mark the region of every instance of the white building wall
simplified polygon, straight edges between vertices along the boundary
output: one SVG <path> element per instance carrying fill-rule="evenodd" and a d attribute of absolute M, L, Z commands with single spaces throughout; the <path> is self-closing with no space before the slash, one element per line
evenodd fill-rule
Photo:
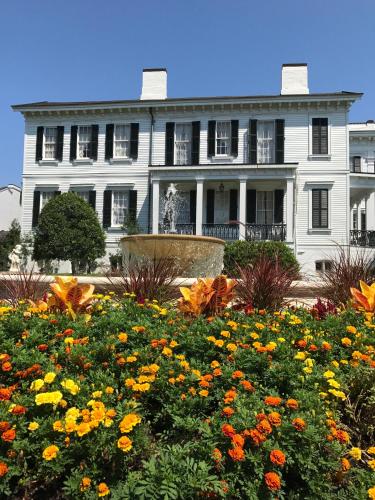
<path fill-rule="evenodd" d="M 17 186 L 12 185 L 8 185 L 0 188 L 0 231 L 7 231 L 9 228 L 13 220 L 15 220 L 21 223 L 21 189 Z"/>

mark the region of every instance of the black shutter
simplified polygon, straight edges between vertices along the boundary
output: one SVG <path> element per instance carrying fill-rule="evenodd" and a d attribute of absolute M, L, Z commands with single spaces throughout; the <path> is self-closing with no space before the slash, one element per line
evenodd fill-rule
<path fill-rule="evenodd" d="M 74 126 L 71 126 L 71 130 L 70 149 L 70 160 L 71 162 L 75 160 L 77 156 L 77 138 L 78 128 L 75 124 Z"/>
<path fill-rule="evenodd" d="M 55 197 L 61 194 L 61 191 L 56 190 L 55 192 L 54 190 L 54 197 Z"/>
<path fill-rule="evenodd" d="M 94 190 L 90 190 L 89 193 L 89 204 L 93 209 L 95 212 L 96 208 L 96 191 Z"/>
<path fill-rule="evenodd" d="M 328 189 L 312 189 L 312 228 L 328 228 Z"/>
<path fill-rule="evenodd" d="M 251 119 L 250 121 L 249 119 L 249 136 L 248 140 L 249 144 L 249 164 L 257 164 L 257 120 L 255 120 Z"/>
<path fill-rule="evenodd" d="M 105 190 L 104 192 L 103 205 L 103 227 L 106 228 L 111 226 L 112 206 L 112 191 L 110 190 Z"/>
<path fill-rule="evenodd" d="M 321 126 L 320 130 L 321 138 L 321 154 L 328 154 L 328 118 L 321 118 Z"/>
<path fill-rule="evenodd" d="M 129 192 L 129 217 L 134 223 L 137 219 L 137 192 L 136 190 L 132 190 L 130 191 Z"/>
<path fill-rule="evenodd" d="M 192 152 L 191 163 L 194 165 L 199 165 L 200 153 L 200 121 L 196 121 L 192 122 Z"/>
<path fill-rule="evenodd" d="M 328 118 L 312 118 L 312 154 L 328 154 Z"/>
<path fill-rule="evenodd" d="M 139 158 L 138 157 L 138 153 L 139 135 L 139 123 L 131 123 L 130 130 L 130 158 L 135 159 Z"/>
<path fill-rule="evenodd" d="M 114 124 L 107 124 L 106 127 L 105 149 L 105 160 L 109 160 L 113 158 L 113 152 L 114 132 Z"/>
<path fill-rule="evenodd" d="M 211 120 L 209 121 L 208 122 L 208 134 L 207 153 L 208 157 L 216 156 L 215 155 L 215 150 L 216 152 L 215 143 L 216 125 L 216 121 L 212 120 Z"/>
<path fill-rule="evenodd" d="M 206 223 L 210 224 L 214 223 L 214 219 L 215 199 L 215 190 L 213 189 L 207 189 L 206 199 L 207 205 L 206 219 Z"/>
<path fill-rule="evenodd" d="M 97 125 L 92 125 L 91 128 L 91 133 L 90 154 L 90 158 L 95 161 L 97 160 L 98 150 L 98 136 L 99 126 Z"/>
<path fill-rule="evenodd" d="M 256 222 L 256 190 L 254 189 L 248 189 L 247 191 L 246 206 L 246 222 L 250 224 L 255 224 Z"/>
<path fill-rule="evenodd" d="M 57 129 L 57 135 L 56 154 L 56 159 L 60 162 L 64 161 L 63 160 L 63 156 L 64 136 L 64 126 L 58 126 Z"/>
<path fill-rule="evenodd" d="M 43 159 L 43 143 L 44 131 L 44 127 L 40 126 L 37 127 L 36 144 L 36 152 L 35 161 L 37 162 Z"/>
<path fill-rule="evenodd" d="M 166 124 L 165 141 L 165 164 L 168 165 L 173 165 L 174 163 L 174 132 L 175 126 L 174 122 L 167 122 Z"/>
<path fill-rule="evenodd" d="M 195 190 L 191 190 L 190 193 L 190 222 L 191 224 L 195 224 L 196 222 L 196 192 Z"/>
<path fill-rule="evenodd" d="M 352 171 L 353 172 L 360 173 L 361 171 L 361 156 L 353 156 Z"/>
<path fill-rule="evenodd" d="M 238 213 L 237 199 L 238 201 L 238 190 L 236 189 L 231 189 L 230 192 L 229 214 L 229 220 L 232 221 L 236 221 L 238 218 L 237 211 Z"/>
<path fill-rule="evenodd" d="M 40 209 L 40 191 L 34 191 L 33 202 L 32 222 L 32 226 L 33 228 L 37 226 L 39 217 Z"/>
<path fill-rule="evenodd" d="M 234 158 L 238 156 L 238 146 L 239 126 L 239 120 L 232 120 L 231 123 L 231 154 Z"/>
<path fill-rule="evenodd" d="M 284 162 L 284 142 L 285 138 L 284 134 L 285 126 L 285 120 L 281 119 L 276 119 L 275 122 L 276 141 L 275 156 L 275 163 L 278 164 L 283 164 Z"/>
<path fill-rule="evenodd" d="M 275 190 L 274 193 L 274 223 L 283 223 L 283 206 L 284 194 L 284 190 Z"/>

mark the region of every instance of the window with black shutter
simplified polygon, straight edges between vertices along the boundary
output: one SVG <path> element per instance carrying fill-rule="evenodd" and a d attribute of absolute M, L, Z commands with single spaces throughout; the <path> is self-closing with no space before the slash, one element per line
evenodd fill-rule
<path fill-rule="evenodd" d="M 36 227 L 38 223 L 39 216 L 40 210 L 40 195 L 41 195 L 40 191 L 35 190 L 34 192 L 33 199 L 33 203 L 32 222 L 32 228 Z"/>
<path fill-rule="evenodd" d="M 191 224 L 195 224 L 196 222 L 196 190 L 191 190 L 190 193 L 190 202 L 189 206 L 190 214 L 190 222 Z"/>
<path fill-rule="evenodd" d="M 44 131 L 44 127 L 40 126 L 38 128 L 37 126 L 36 145 L 36 152 L 35 161 L 37 162 L 43 159 L 43 141 Z"/>
<path fill-rule="evenodd" d="M 113 151 L 114 131 L 114 124 L 107 124 L 106 127 L 105 149 L 105 160 L 109 160 L 113 158 Z"/>
<path fill-rule="evenodd" d="M 249 164 L 253 165 L 257 164 L 257 120 L 250 119 L 249 122 L 249 131 L 248 135 L 249 149 Z"/>
<path fill-rule="evenodd" d="M 274 223 L 283 223 L 283 210 L 284 194 L 284 190 L 278 190 L 280 189 L 274 191 Z"/>
<path fill-rule="evenodd" d="M 366 231 L 367 222 L 366 221 L 366 211 L 362 209 L 361 212 L 361 231 Z"/>
<path fill-rule="evenodd" d="M 216 156 L 215 155 L 215 149 L 216 151 L 215 144 L 216 124 L 216 120 L 209 120 L 208 123 L 207 145 L 207 153 L 208 157 Z"/>
<path fill-rule="evenodd" d="M 356 173 L 360 173 L 361 171 L 361 156 L 353 156 L 352 167 L 352 172 Z"/>
<path fill-rule="evenodd" d="M 63 156 L 64 136 L 64 126 L 58 126 L 57 129 L 57 135 L 56 154 L 56 159 L 60 162 L 64 161 L 63 160 Z"/>
<path fill-rule="evenodd" d="M 96 208 L 96 191 L 94 190 L 90 190 L 88 196 L 88 201 L 91 207 L 92 207 L 95 212 Z"/>
<path fill-rule="evenodd" d="M 91 133 L 90 154 L 90 158 L 95 161 L 97 160 L 98 148 L 98 138 L 99 126 L 97 125 L 92 125 L 91 128 Z"/>
<path fill-rule="evenodd" d="M 316 155 L 321 154 L 328 154 L 328 118 L 312 118 L 312 154 Z"/>
<path fill-rule="evenodd" d="M 110 190 L 105 190 L 104 192 L 103 205 L 103 228 L 107 228 L 111 226 L 112 214 L 112 191 Z"/>
<path fill-rule="evenodd" d="M 254 189 L 248 189 L 247 191 L 246 204 L 246 222 L 249 224 L 255 224 L 256 222 L 256 190 Z"/>
<path fill-rule="evenodd" d="M 239 120 L 232 120 L 231 123 L 231 154 L 234 158 L 238 156 L 238 147 L 239 127 Z"/>
<path fill-rule="evenodd" d="M 130 128 L 130 152 L 129 156 L 133 159 L 137 159 L 138 157 L 139 132 L 139 123 L 131 123 Z"/>
<path fill-rule="evenodd" d="M 328 189 L 312 189 L 312 228 L 328 228 Z"/>
<path fill-rule="evenodd" d="M 191 159 L 191 163 L 194 165 L 199 165 L 200 157 L 200 121 L 195 121 L 193 122 L 192 123 L 192 140 Z"/>
<path fill-rule="evenodd" d="M 78 126 L 74 125 L 72 126 L 71 127 L 70 148 L 70 161 L 73 162 L 77 157 L 77 142 L 78 130 Z"/>
<path fill-rule="evenodd" d="M 130 190 L 129 193 L 129 208 L 128 212 L 129 216 L 129 220 L 131 223 L 135 223 L 137 219 L 137 190 Z"/>
<path fill-rule="evenodd" d="M 284 139 L 285 120 L 281 119 L 276 119 L 275 122 L 276 141 L 275 154 L 275 163 L 278 164 L 283 164 L 284 162 L 284 143 L 285 137 Z"/>
<path fill-rule="evenodd" d="M 215 201 L 215 190 L 213 189 L 207 189 L 206 196 L 206 223 L 209 224 L 213 224 L 214 222 Z"/>
<path fill-rule="evenodd" d="M 165 141 L 165 164 L 168 165 L 172 166 L 174 163 L 174 137 L 175 123 L 173 122 L 167 122 L 166 124 Z"/>
<path fill-rule="evenodd" d="M 236 189 L 232 189 L 230 190 L 229 211 L 229 220 L 232 221 L 236 221 L 238 218 L 237 211 L 238 213 L 238 190 Z"/>

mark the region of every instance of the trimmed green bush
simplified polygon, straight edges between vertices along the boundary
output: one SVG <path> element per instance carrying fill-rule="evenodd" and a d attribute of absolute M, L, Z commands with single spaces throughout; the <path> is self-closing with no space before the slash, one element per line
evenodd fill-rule
<path fill-rule="evenodd" d="M 264 254 L 269 257 L 274 258 L 278 257 L 282 268 L 286 269 L 290 269 L 297 279 L 299 272 L 299 265 L 292 251 L 285 243 L 277 241 L 236 241 L 226 243 L 224 254 L 224 272 L 231 276 L 236 276 L 237 272 L 237 266 L 243 267 L 255 263 L 260 256 Z"/>

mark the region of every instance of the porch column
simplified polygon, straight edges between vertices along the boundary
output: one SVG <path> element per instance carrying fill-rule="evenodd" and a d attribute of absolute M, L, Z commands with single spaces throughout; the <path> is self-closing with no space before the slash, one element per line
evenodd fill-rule
<path fill-rule="evenodd" d="M 152 181 L 152 234 L 158 234 L 159 230 L 159 204 L 160 186 L 160 182 L 157 178 Z"/>
<path fill-rule="evenodd" d="M 366 202 L 366 230 L 370 230 L 371 231 L 375 230 L 375 193 L 373 190 L 368 196 Z M 358 218 L 359 224 L 359 229 L 361 229 L 361 219 L 360 210 L 359 213 Z"/>
<path fill-rule="evenodd" d="M 202 235 L 203 211 L 203 196 L 204 180 L 202 179 L 197 179 L 196 194 L 196 235 Z"/>
<path fill-rule="evenodd" d="M 294 178 L 287 178 L 287 188 L 286 193 L 287 197 L 286 210 L 286 242 L 293 242 L 294 210 Z"/>
<path fill-rule="evenodd" d="M 239 223 L 240 221 L 239 230 L 239 240 L 245 240 L 246 236 L 246 206 L 247 184 L 247 179 L 240 179 L 239 202 Z"/>

